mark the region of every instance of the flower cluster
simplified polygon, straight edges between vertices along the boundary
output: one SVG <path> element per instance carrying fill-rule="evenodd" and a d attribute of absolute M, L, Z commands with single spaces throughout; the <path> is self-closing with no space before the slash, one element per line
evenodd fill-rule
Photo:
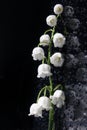
<path fill-rule="evenodd" d="M 49 113 L 53 111 L 54 111 L 53 106 L 57 106 L 55 107 L 60 108 L 64 105 L 65 97 L 63 90 L 61 88 L 62 85 L 60 84 L 56 86 L 54 86 L 52 78 L 53 75 L 51 71 L 51 66 L 58 67 L 62 67 L 62 66 L 64 62 L 64 58 L 62 53 L 58 51 L 54 53 L 51 52 L 52 47 L 62 49 L 66 42 L 66 38 L 65 37 L 62 33 L 58 32 L 56 32 L 56 27 L 58 22 L 58 18 L 62 16 L 61 15 L 63 11 L 63 6 L 60 4 L 56 4 L 53 9 L 54 13 L 53 15 L 49 15 L 46 19 L 46 24 L 52 28 L 47 30 L 46 30 L 43 35 L 40 36 L 39 42 L 38 46 L 33 49 L 32 54 L 33 60 L 43 61 L 42 62 L 38 67 L 37 72 L 38 72 L 37 77 L 38 78 L 44 78 L 48 77 L 49 83 L 49 85 L 44 86 L 40 91 L 37 98 L 37 102 L 32 104 L 30 108 L 30 111 L 29 116 L 32 115 L 34 115 L 36 117 L 42 117 L 42 112 L 43 110 L 50 111 Z M 53 125 L 51 125 L 50 127 L 49 125 L 49 130 L 54 130 L 53 127 Z M 52 115 L 53 114 L 49 115 L 49 122 L 51 121 Z M 45 46 L 47 46 L 47 52 L 45 52 Z M 53 122 L 52 120 L 51 124 Z"/>
<path fill-rule="evenodd" d="M 34 60 L 40 60 L 38 61 L 45 59 L 45 57 L 46 59 L 44 50 L 42 47 L 43 47 L 47 46 L 51 46 L 50 45 L 52 41 L 55 48 L 57 48 L 55 47 L 62 48 L 64 46 L 66 39 L 64 35 L 58 32 L 54 33 L 55 29 L 55 27 L 57 24 L 57 17 L 61 14 L 63 10 L 63 6 L 60 4 L 58 4 L 54 6 L 54 13 L 58 15 L 57 16 L 55 15 L 50 15 L 46 18 L 46 22 L 48 26 L 52 27 L 54 28 L 46 31 L 52 31 L 52 35 L 50 38 L 49 34 L 44 34 L 41 36 L 39 42 L 40 40 L 39 46 L 36 47 L 34 48 L 32 52 L 32 56 Z M 64 59 L 61 53 L 59 52 L 58 52 L 54 53 L 54 54 L 50 56 L 50 63 L 54 65 L 56 67 L 61 67 L 63 65 Z M 38 68 L 38 76 L 36 77 L 41 78 L 39 77 L 44 78 L 47 76 L 47 77 L 52 75 L 53 74 L 49 71 L 51 70 L 50 65 L 45 64 L 41 64 Z M 41 47 L 39 47 L 41 46 L 43 46 Z"/>
<path fill-rule="evenodd" d="M 51 103 L 55 105 L 56 105 L 57 108 L 61 108 L 62 106 L 63 104 L 64 106 L 65 97 L 64 92 L 61 90 L 56 90 L 53 95 L 48 98 L 47 96 L 42 96 L 38 99 L 37 103 L 33 103 L 30 108 L 30 112 L 29 116 L 32 115 L 34 115 L 36 117 L 42 117 L 42 110 L 50 111 L 48 110 L 52 109 Z"/>

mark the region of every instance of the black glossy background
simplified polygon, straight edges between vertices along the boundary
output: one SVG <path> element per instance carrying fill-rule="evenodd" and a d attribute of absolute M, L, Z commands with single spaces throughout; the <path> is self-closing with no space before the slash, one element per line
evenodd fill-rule
<path fill-rule="evenodd" d="M 0 130 L 31 130 L 32 124 L 32 118 L 27 116 L 29 112 L 29 108 L 32 102 L 33 102 L 34 94 L 34 89 L 33 89 L 36 85 L 37 83 L 33 81 L 36 75 L 35 72 L 36 71 L 35 64 L 32 59 L 31 54 L 32 50 L 37 44 L 39 36 L 43 33 L 44 27 L 46 26 L 45 22 L 45 18 L 48 14 L 46 13 L 49 12 L 50 6 L 51 8 L 49 1 L 51 0 L 45 1 L 31 1 L 27 0 L 29 1 L 6 0 L 2 0 L 4 1 L 0 1 L 0 110 Z"/>

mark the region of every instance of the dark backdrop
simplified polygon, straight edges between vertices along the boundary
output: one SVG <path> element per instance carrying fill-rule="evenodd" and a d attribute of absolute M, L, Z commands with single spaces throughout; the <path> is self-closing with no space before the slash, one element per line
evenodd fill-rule
<path fill-rule="evenodd" d="M 16 1 L 18 0 L 12 1 L 8 0 L 4 1 L 5 0 L 1 1 L 0 2 L 0 110 L 0 130 L 32 130 L 32 124 L 34 129 L 36 126 L 34 118 L 30 117 L 28 117 L 29 109 L 30 105 L 35 101 L 36 97 L 38 82 L 37 77 L 36 79 L 38 62 L 33 61 L 31 55 L 32 50 L 38 43 L 39 38 L 48 27 L 45 22 L 45 18 L 52 12 L 53 12 L 53 6 L 58 2 L 62 2 L 62 4 L 67 5 L 67 4 L 72 6 L 75 7 L 77 15 L 81 23 L 81 31 L 79 32 L 79 36 L 81 44 L 81 52 L 83 52 L 86 56 L 87 54 L 87 43 L 86 39 L 87 35 L 87 14 L 87 4 L 86 0 L 58 0 L 60 1 L 54 0 L 55 1 L 50 0 L 46 0 L 34 1 L 36 0 L 28 1 Z M 64 128 L 66 129 L 70 127 L 69 116 L 73 119 L 72 109 L 68 111 L 68 115 L 66 110 L 65 113 L 66 111 L 67 118 L 62 116 L 61 116 L 60 120 L 62 117 L 63 119 L 60 123 L 60 127 L 64 125 Z M 79 115 L 82 117 L 78 117 L 78 121 L 80 122 L 79 119 L 85 119 L 79 113 L 78 108 L 76 108 L 75 111 L 75 116 Z M 64 72 L 66 78 L 65 78 L 67 82 L 68 80 L 68 76 Z M 83 93 L 82 85 L 81 88 L 79 92 Z M 68 122 L 62 123 L 62 122 L 66 120 L 68 119 Z M 87 93 L 86 92 L 84 98 L 87 99 L 86 97 Z M 73 107 L 69 103 L 69 105 L 71 109 Z M 82 109 L 79 105 L 79 110 L 81 111 Z M 83 78 L 82 76 L 81 83 L 83 83 Z M 72 97 L 71 95 L 70 101 L 72 102 Z M 83 99 L 83 97 L 80 97 L 79 100 Z M 72 81 L 70 81 L 72 84 L 73 80 L 69 77 Z M 75 101 L 78 103 L 76 99 L 74 102 L 75 105 Z M 71 122 L 72 126 L 74 123 Z M 35 123 L 33 125 L 33 120 Z M 83 109 L 82 113 L 83 111 L 84 113 L 84 108 Z M 65 72 L 69 72 L 67 70 Z M 86 79 L 86 83 L 87 85 L 87 81 Z M 84 107 L 84 105 L 80 105 L 82 106 Z M 39 122 L 36 124 L 40 124 Z M 84 123 L 83 126 L 85 126 Z M 66 124 L 67 127 L 65 127 Z M 87 106 L 86 109 L 87 111 Z"/>
<path fill-rule="evenodd" d="M 34 1 L 11 1 L 5 0 L 7 1 L 0 1 L 0 109 L 1 107 L 0 114 L 0 130 L 31 130 L 32 126 L 32 118 L 27 116 L 29 112 L 29 108 L 33 101 L 35 92 L 35 87 L 37 84 L 37 82 L 34 82 L 36 78 L 35 79 L 36 74 L 35 72 L 37 67 L 36 67 L 34 62 L 32 59 L 31 54 L 32 50 L 38 43 L 39 38 L 41 34 L 42 34 L 46 27 L 45 19 L 48 14 L 49 14 L 49 10 L 51 6 L 50 0 L 38 1 L 40 2 Z"/>

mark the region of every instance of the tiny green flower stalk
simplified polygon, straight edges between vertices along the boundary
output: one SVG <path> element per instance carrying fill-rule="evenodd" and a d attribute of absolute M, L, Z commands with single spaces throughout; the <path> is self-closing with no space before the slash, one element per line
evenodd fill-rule
<path fill-rule="evenodd" d="M 49 111 L 49 115 L 48 130 L 55 130 L 55 128 L 56 128 L 54 119 L 55 113 L 54 107 L 60 108 L 64 105 L 65 101 L 65 96 L 63 91 L 62 90 L 63 86 L 60 84 L 59 84 L 56 86 L 55 87 L 52 78 L 53 80 L 53 75 L 51 71 L 51 66 L 53 65 L 55 67 L 61 67 L 63 65 L 64 61 L 63 54 L 62 56 L 61 52 L 55 52 L 53 55 L 51 51 L 53 46 L 55 49 L 55 47 L 62 48 L 64 46 L 66 39 L 64 35 L 60 33 L 56 32 L 56 28 L 58 20 L 58 17 L 62 14 L 63 10 L 63 6 L 60 4 L 56 4 L 54 7 L 54 15 L 49 15 L 46 19 L 46 21 L 47 25 L 51 27 L 51 29 L 46 30 L 42 36 L 41 36 L 39 40 L 39 44 L 33 49 L 32 54 L 33 60 L 37 61 L 42 61 L 40 65 L 39 65 L 37 70 L 38 74 L 37 73 L 37 78 L 44 78 L 48 77 L 49 83 L 49 85 L 43 86 L 41 90 L 40 90 L 38 94 L 36 103 L 33 103 L 30 108 L 30 111 L 29 116 L 34 115 L 36 117 L 43 117 L 42 112 L 44 110 Z M 47 57 L 45 54 L 44 47 L 47 46 L 48 48 Z"/>

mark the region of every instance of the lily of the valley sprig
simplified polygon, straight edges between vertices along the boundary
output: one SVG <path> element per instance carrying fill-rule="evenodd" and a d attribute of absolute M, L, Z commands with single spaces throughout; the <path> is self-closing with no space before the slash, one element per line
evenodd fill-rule
<path fill-rule="evenodd" d="M 55 130 L 54 113 L 55 115 L 54 106 L 58 107 L 56 108 L 60 108 L 64 105 L 65 101 L 65 97 L 64 93 L 61 88 L 63 87 L 61 86 L 63 85 L 59 84 L 56 86 L 54 86 L 52 78 L 53 78 L 53 75 L 51 71 L 51 66 L 57 67 L 61 67 L 64 63 L 64 58 L 62 53 L 60 52 L 58 52 L 52 53 L 52 47 L 57 48 L 63 48 L 64 44 L 65 46 L 66 39 L 64 35 L 60 33 L 55 31 L 57 25 L 58 19 L 62 14 L 63 10 L 63 6 L 60 4 L 56 4 L 54 7 L 53 12 L 54 10 L 54 14 L 50 15 L 46 18 L 46 24 L 51 27 L 50 29 L 46 30 L 40 38 L 39 40 L 39 44 L 33 49 L 32 54 L 33 60 L 37 61 L 37 60 L 41 62 L 39 66 L 38 65 L 37 74 L 37 78 L 44 78 L 48 77 L 49 83 L 49 85 L 43 86 L 39 93 L 38 94 L 36 103 L 33 103 L 30 108 L 30 111 L 29 116 L 32 115 L 34 115 L 36 117 L 43 117 L 42 112 L 44 110 L 49 111 L 49 115 L 48 130 Z M 49 47 L 48 48 L 47 52 L 44 51 L 45 46 Z"/>

